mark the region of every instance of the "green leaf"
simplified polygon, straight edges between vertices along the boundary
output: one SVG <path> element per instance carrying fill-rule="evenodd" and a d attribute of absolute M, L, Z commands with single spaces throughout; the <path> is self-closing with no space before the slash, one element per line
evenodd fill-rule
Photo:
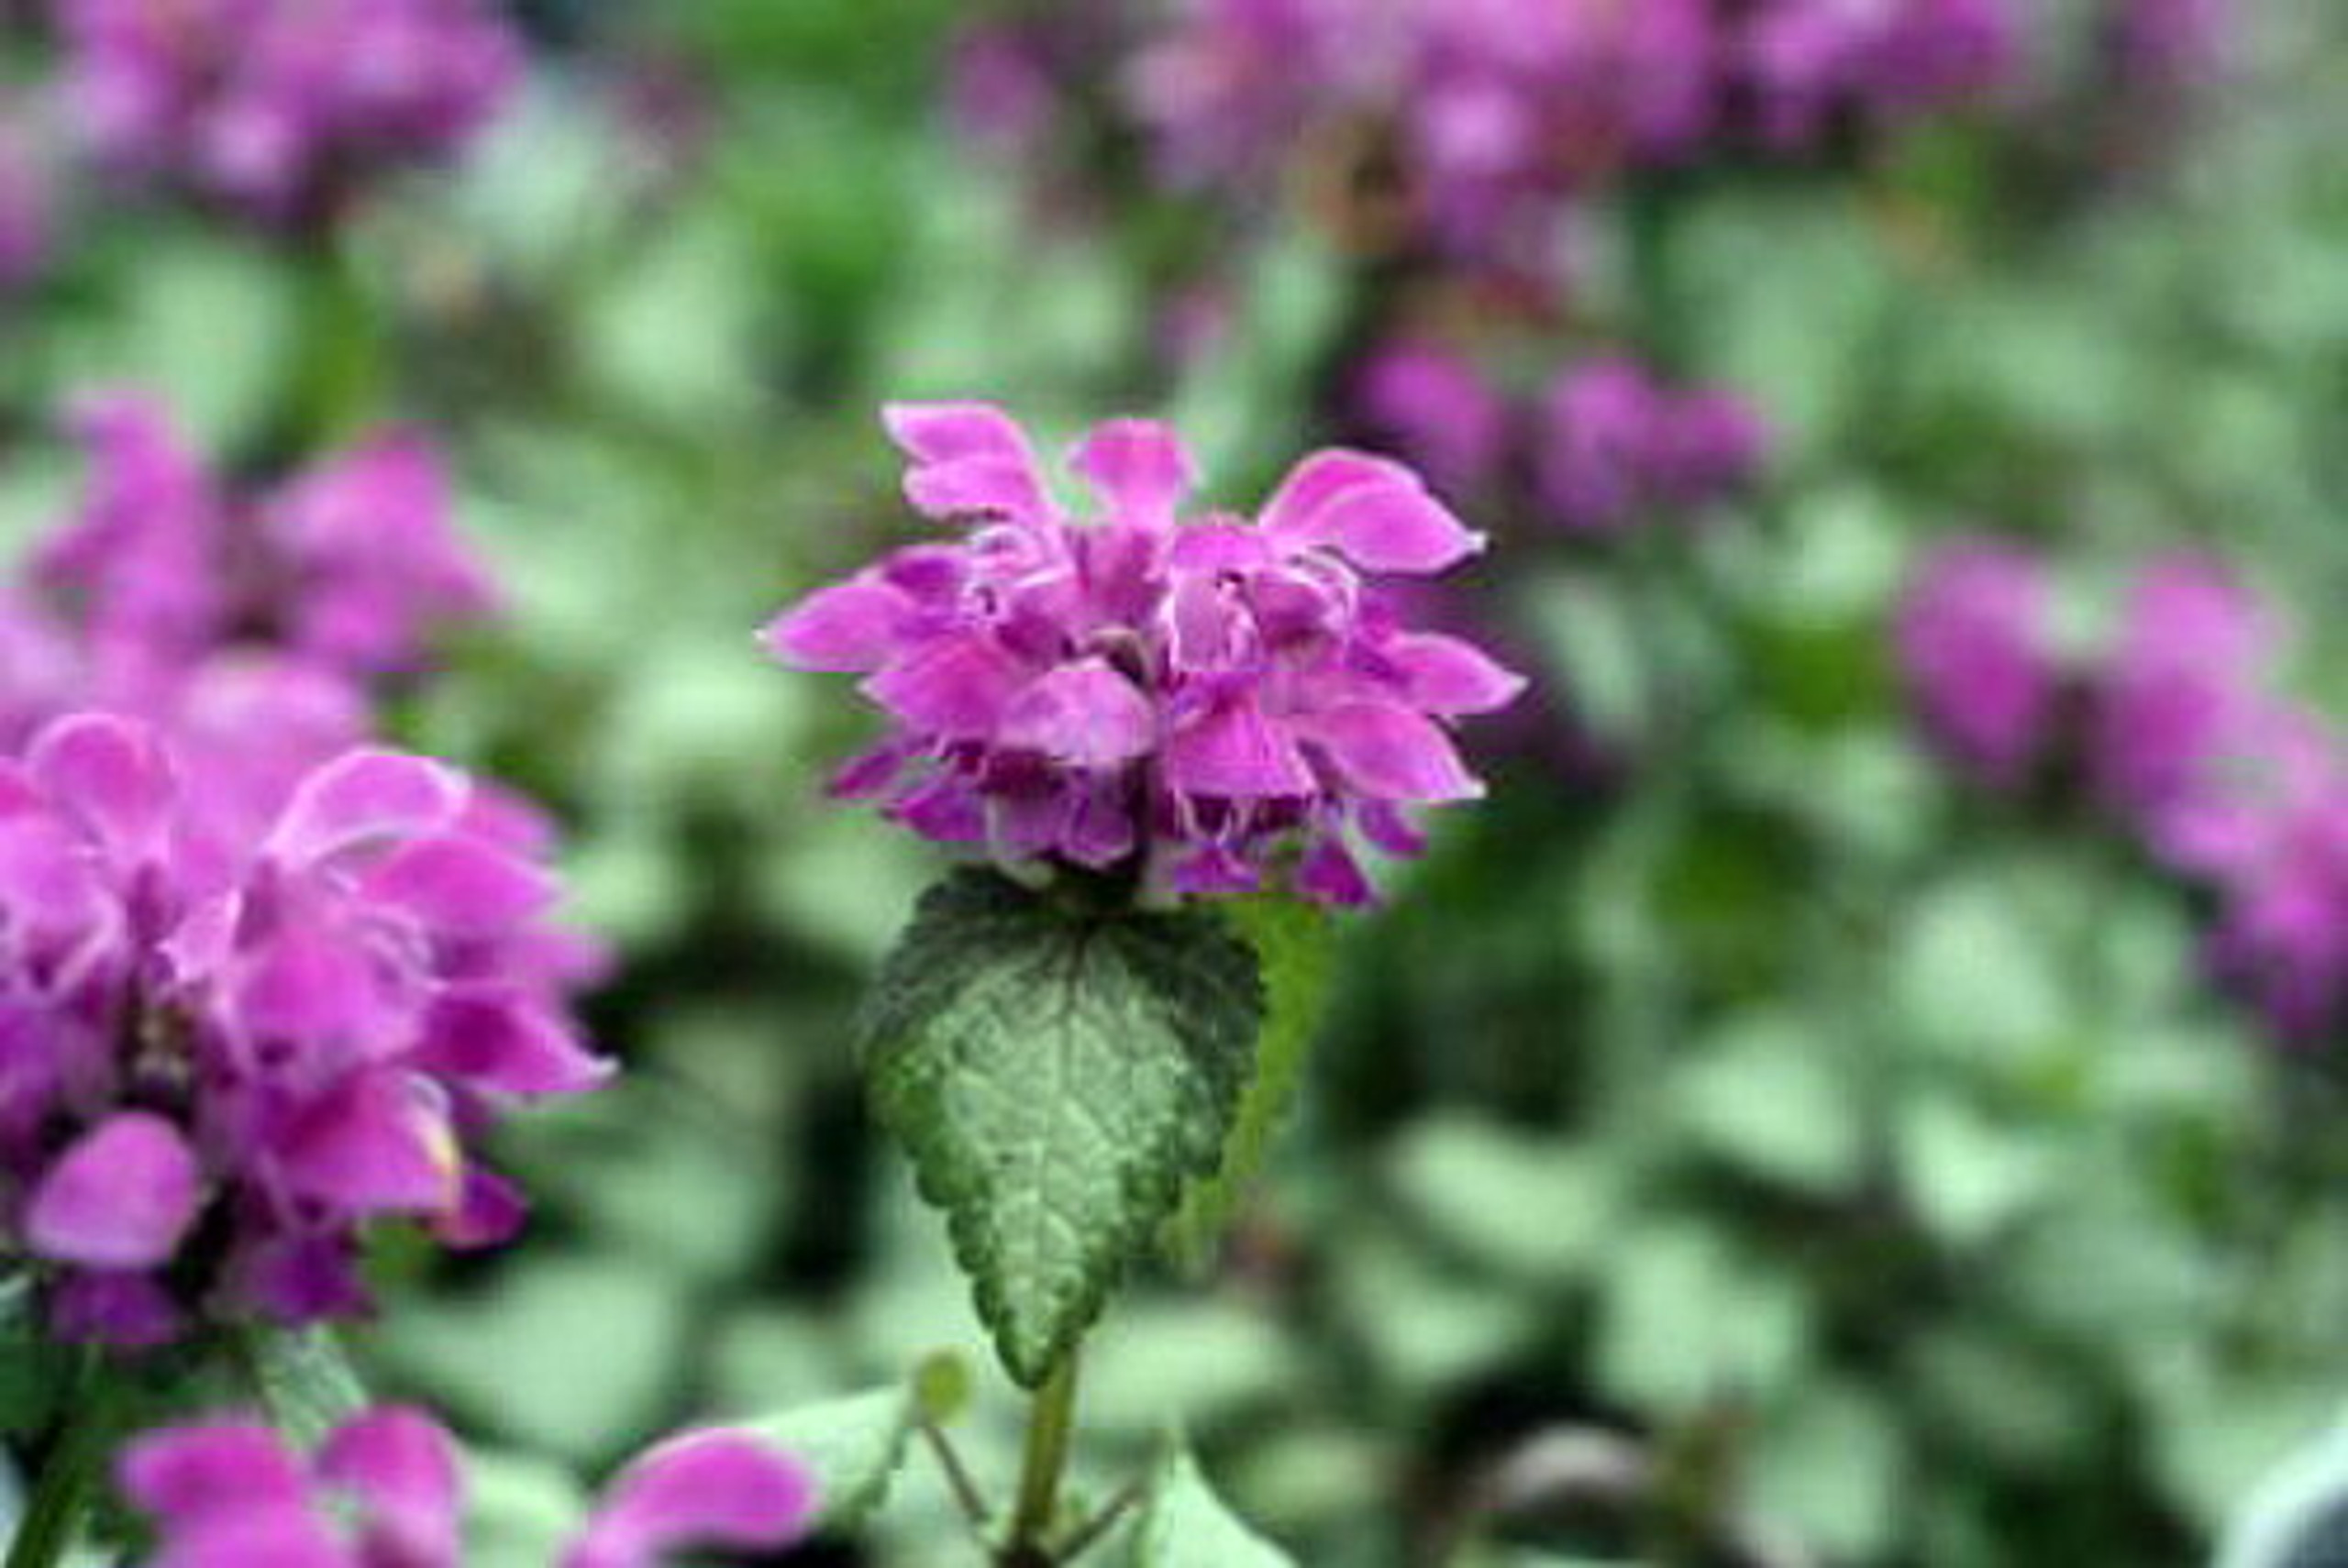
<path fill-rule="evenodd" d="M 883 971 L 864 1022 L 864 1047 L 879 1115 L 909 1150 L 924 1198 L 947 1211 L 957 1258 L 974 1283 L 978 1308 L 1013 1378 L 1035 1388 L 1081 1335 L 1128 1264 L 1152 1242 L 1189 1181 L 1211 1174 L 1223 1154 L 1264 1007 L 1254 953 L 1212 915 L 1093 909 L 1029 892 L 993 872 L 963 871 L 932 889 Z"/>
<path fill-rule="evenodd" d="M 2309 1442 L 2268 1475 L 2249 1496 L 2224 1534 L 2219 1568 L 2285 1568 L 2334 1561 L 2348 1534 L 2348 1426 L 2340 1426 Z"/>
<path fill-rule="evenodd" d="M 1269 1149 L 1301 1081 L 1324 1012 L 1335 956 L 1334 925 L 1326 911 L 1293 899 L 1260 897 L 1230 905 L 1231 915 L 1257 955 L 1266 999 L 1266 1015 L 1239 1110 L 1214 1175 L 1190 1188 L 1169 1229 L 1170 1250 L 1190 1267 L 1202 1267 L 1266 1163 Z"/>
<path fill-rule="evenodd" d="M 795 1459 L 815 1477 L 817 1496 L 814 1529 L 825 1533 L 852 1529 L 882 1503 L 903 1462 L 924 1409 L 919 1388 L 910 1383 L 816 1403 L 744 1423 L 744 1430 Z"/>
<path fill-rule="evenodd" d="M 0 1437 L 34 1438 L 50 1428 L 56 1420 L 74 1362 L 72 1351 L 61 1346 L 47 1331 L 28 1274 L 18 1273 L 0 1281 Z"/>
<path fill-rule="evenodd" d="M 234 1353 L 239 1375 L 272 1425 L 301 1447 L 312 1448 L 368 1405 L 368 1394 L 336 1337 L 327 1329 L 254 1329 L 235 1330 Z"/>
<path fill-rule="evenodd" d="M 562 1545 L 576 1532 L 586 1511 L 586 1498 L 570 1473 L 553 1463 L 504 1452 L 473 1450 L 467 1452 L 465 1465 L 465 1561 L 474 1568 L 540 1568 L 558 1560 Z"/>
<path fill-rule="evenodd" d="M 1154 1475 L 1145 1510 L 1132 1539 L 1131 1568 L 1293 1568 L 1292 1560 L 1233 1515 L 1208 1485 L 1187 1452 L 1178 1447 L 1169 1452 Z"/>

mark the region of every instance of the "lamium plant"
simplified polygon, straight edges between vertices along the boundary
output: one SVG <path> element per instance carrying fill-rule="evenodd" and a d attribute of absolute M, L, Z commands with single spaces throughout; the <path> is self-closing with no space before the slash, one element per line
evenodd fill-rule
<path fill-rule="evenodd" d="M 1426 578 L 1465 562 L 1484 545 L 1406 466 L 1356 451 L 1324 450 L 1300 462 L 1254 517 L 1190 506 L 1196 469 L 1180 437 L 1152 421 L 1113 420 L 1087 433 L 1068 461 L 1087 499 L 1063 502 L 1018 424 L 981 403 L 892 406 L 885 422 L 909 459 L 905 496 L 949 536 L 908 547 L 786 609 L 762 633 L 767 649 L 791 668 L 856 674 L 886 723 L 880 741 L 843 767 L 833 787 L 967 859 L 925 896 L 864 1010 L 862 1050 L 875 1108 L 912 1156 L 923 1196 L 940 1209 L 1006 1372 L 1034 1397 L 1022 1477 L 989 1547 L 1001 1568 L 1040 1568 L 1069 1561 L 1113 1526 L 1124 1505 L 1075 1518 L 1061 1507 L 1082 1341 L 1128 1269 L 1160 1248 L 1199 1253 L 1262 1149 L 1312 1032 L 1325 911 L 1371 902 L 1370 853 L 1407 858 L 1423 848 L 1423 814 L 1482 794 L 1449 733 L 1456 720 L 1508 705 L 1523 682 L 1468 641 L 1412 627 L 1393 580 Z M 1220 1530 L 1176 1545 L 1228 1562 L 1277 1558 L 1208 1501 L 1194 1471 L 1179 1460 L 1125 1499 L 1147 1496 L 1141 1536 Z M 973 1519 L 991 1517 L 963 1480 Z"/>

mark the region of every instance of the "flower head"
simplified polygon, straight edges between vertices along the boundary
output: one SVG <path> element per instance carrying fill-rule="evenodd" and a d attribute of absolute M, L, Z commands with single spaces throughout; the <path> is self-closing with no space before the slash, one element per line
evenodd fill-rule
<path fill-rule="evenodd" d="M 1297 850 L 1299 888 L 1325 902 L 1360 903 L 1370 890 L 1353 852 L 1357 838 L 1407 855 L 1421 843 L 1409 813 L 1481 793 L 1448 738 L 1450 720 L 1506 706 L 1523 684 L 1464 640 L 1407 629 L 1377 580 L 1436 573 L 1475 553 L 1482 544 L 1401 464 L 1351 451 L 1324 451 L 1300 463 L 1256 519 L 1182 513 L 1195 478 L 1189 452 L 1168 428 L 1135 419 L 1098 425 L 1074 450 L 1069 464 L 1095 497 L 1094 515 L 1080 520 L 1056 502 L 1024 433 L 1001 411 L 977 403 L 892 407 L 889 428 L 913 460 L 905 489 L 915 509 L 961 530 L 953 541 L 912 547 L 797 603 L 765 628 L 766 646 L 792 667 L 856 673 L 892 723 L 886 740 L 847 767 L 837 784 L 934 840 L 986 846 L 1002 860 L 1138 868 L 1185 894 L 1255 888 L 1278 856 Z"/>
<path fill-rule="evenodd" d="M 1570 529 L 1596 533 L 1622 531 L 1660 512 L 1700 509 L 1751 482 L 1766 458 L 1769 433 L 1756 413 L 1734 393 L 1716 387 L 1680 392 L 1663 386 L 1645 366 L 1625 358 L 1604 358 L 1578 366 L 1555 381 L 1539 411 L 1534 472 L 1542 499 L 1552 515 Z"/>
<path fill-rule="evenodd" d="M 1909 692 L 1929 733 L 1954 758 L 1993 784 L 2013 786 L 2046 747 L 2055 717 L 2060 676 L 2050 643 L 2044 576 L 2039 562 L 2024 550 L 1984 539 L 1964 539 L 1941 547 L 1925 561 L 1908 591 L 1898 618 L 1899 656 Z"/>
<path fill-rule="evenodd" d="M 224 485 L 182 437 L 158 402 L 135 392 L 93 399 L 78 417 L 90 474 L 78 514 L 42 546 L 33 574 L 60 615 L 82 633 L 109 687 L 139 689 L 176 676 L 227 646 L 260 645 L 359 679 L 410 671 L 420 661 L 434 629 L 486 613 L 496 599 L 487 576 L 454 531 L 449 484 L 436 449 L 412 431 L 382 431 L 266 491 L 247 493 Z"/>
<path fill-rule="evenodd" d="M 457 1444 L 430 1416 L 407 1408 L 379 1408 L 352 1418 L 306 1457 L 270 1426 L 242 1419 L 193 1423 L 150 1432 L 128 1448 L 119 1467 L 123 1490 L 157 1525 L 161 1544 L 149 1568 L 462 1568 L 463 1477 Z M 562 1568 L 655 1568 L 675 1552 L 698 1547 L 773 1551 L 800 1538 L 813 1514 L 813 1482 L 799 1463 L 740 1430 L 712 1428 L 679 1435 L 649 1450 L 625 1468 L 562 1559 Z"/>
<path fill-rule="evenodd" d="M 62 0 L 58 9 L 72 92 L 86 129 L 103 155 L 126 171 L 158 176 L 281 220 L 311 216 L 330 208 L 353 179 L 379 166 L 444 154 L 467 139 L 503 102 L 519 65 L 518 40 L 482 0 Z"/>
<path fill-rule="evenodd" d="M 1466 358 L 1434 342 L 1398 338 L 1367 358 L 1355 375 L 1350 400 L 1355 416 L 1367 432 L 1425 471 L 1447 494 L 1459 495 L 1475 492 L 1501 465 L 1509 440 L 1510 411 L 1504 399 Z"/>
<path fill-rule="evenodd" d="M 2099 685 L 2092 746 L 2096 778 L 2106 799 L 2159 845 L 2165 843 L 2177 808 L 2201 800 L 2204 781 L 2254 751 L 2264 702 L 2261 696 L 2275 650 L 2275 630 L 2263 606 L 2221 564 L 2197 556 L 2173 556 L 2151 563 L 2136 580 L 2120 642 Z"/>
<path fill-rule="evenodd" d="M 360 1229 L 382 1217 L 413 1218 L 456 1245 L 500 1241 L 519 1221 L 519 1196 L 471 1153 L 477 1136 L 515 1103 L 593 1088 L 606 1070 L 577 1040 L 564 1012 L 570 949 L 544 919 L 554 888 L 504 801 L 441 765 L 392 751 L 357 749 L 307 773 L 271 819 L 251 830 L 247 778 L 215 778 L 151 727 L 116 715 L 77 714 L 46 726 L 19 762 L 0 764 L 0 1200 L 14 1246 L 41 1265 L 55 1324 L 65 1335 L 133 1346 L 160 1342 L 205 1317 L 301 1322 L 363 1310 L 369 1299 L 354 1266 Z M 216 787 L 235 793 L 238 810 L 217 810 L 205 798 Z"/>

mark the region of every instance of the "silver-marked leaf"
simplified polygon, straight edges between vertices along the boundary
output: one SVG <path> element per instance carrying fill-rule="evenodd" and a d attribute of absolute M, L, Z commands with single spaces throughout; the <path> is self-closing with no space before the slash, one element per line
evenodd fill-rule
<path fill-rule="evenodd" d="M 885 967 L 864 1023 L 864 1047 L 878 1113 L 910 1152 L 924 1198 L 947 1212 L 957 1258 L 974 1284 L 978 1309 L 1012 1377 L 1035 1388 L 1091 1322 L 1128 1264 L 1151 1246 L 1187 1183 L 1211 1175 L 1222 1157 L 1263 1014 L 1262 988 L 1253 951 L 1213 915 L 1105 909 L 1029 891 L 992 872 L 962 871 L 931 890 Z"/>
<path fill-rule="evenodd" d="M 466 1453 L 465 1561 L 472 1568 L 540 1568 L 558 1560 L 562 1546 L 580 1529 L 587 1511 L 587 1499 L 577 1482 L 563 1467 L 551 1462 L 501 1451 L 473 1450 Z"/>
<path fill-rule="evenodd" d="M 1294 1568 L 1293 1560 L 1235 1517 L 1212 1489 L 1187 1452 L 1178 1446 L 1169 1451 L 1153 1479 L 1144 1512 L 1131 1538 L 1130 1568 Z"/>
<path fill-rule="evenodd" d="M 369 1405 L 368 1394 L 337 1337 L 327 1328 L 290 1329 L 250 1328 L 235 1331 L 234 1357 L 248 1397 L 257 1402 L 273 1426 L 303 1448 L 312 1448 Z"/>
<path fill-rule="evenodd" d="M 1257 955 L 1267 1003 L 1267 1014 L 1232 1132 L 1214 1175 L 1190 1189 L 1170 1228 L 1173 1253 L 1191 1266 L 1202 1266 L 1260 1172 L 1299 1088 L 1324 1013 L 1335 957 L 1333 921 L 1324 909 L 1290 898 L 1261 897 L 1232 905 L 1234 921 Z"/>
<path fill-rule="evenodd" d="M 922 1408 L 915 1388 L 908 1384 L 814 1403 L 743 1423 L 743 1430 L 806 1467 L 817 1484 L 814 1529 L 831 1534 L 853 1529 L 882 1503 L 905 1459 Z"/>

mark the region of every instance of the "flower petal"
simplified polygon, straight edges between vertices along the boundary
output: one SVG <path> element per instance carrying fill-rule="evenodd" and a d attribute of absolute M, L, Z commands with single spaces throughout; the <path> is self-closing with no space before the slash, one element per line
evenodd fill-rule
<path fill-rule="evenodd" d="M 1367 571 L 1419 574 L 1437 573 L 1479 552 L 1486 546 L 1485 536 L 1469 530 L 1434 496 L 1412 479 L 1348 488 L 1310 516 L 1301 530 L 1301 536 L 1325 543 Z"/>
<path fill-rule="evenodd" d="M 631 1463 L 615 1482 L 583 1533 L 564 1557 L 564 1568 L 649 1568 L 662 1554 L 687 1547 L 774 1551 L 800 1538 L 813 1515 L 815 1497 L 814 1480 L 800 1464 L 737 1430 L 712 1429 L 671 1438 Z"/>
<path fill-rule="evenodd" d="M 1404 699 L 1413 707 L 1440 716 L 1495 712 L 1512 703 L 1527 686 L 1525 679 L 1501 666 L 1467 641 L 1443 634 L 1399 634 L 1379 647 L 1379 652 L 1394 665 L 1402 677 Z"/>
<path fill-rule="evenodd" d="M 1341 839 L 1331 834 L 1320 837 L 1301 859 L 1297 873 L 1298 889 L 1319 903 L 1340 908 L 1360 908 L 1374 901 L 1375 891 L 1360 866 Z"/>
<path fill-rule="evenodd" d="M 363 884 L 366 896 L 404 910 L 440 932 L 460 935 L 493 935 L 519 924 L 543 911 L 555 896 L 554 882 L 544 869 L 475 837 L 447 834 L 420 839 L 402 846 L 371 872 Z"/>
<path fill-rule="evenodd" d="M 301 1461 L 274 1429 L 258 1421 L 229 1419 L 167 1428 L 132 1441 L 117 1465 L 122 1490 L 139 1508 L 167 1524 L 184 1526 L 224 1516 L 305 1503 L 307 1481 Z"/>
<path fill-rule="evenodd" d="M 278 1158 L 290 1188 L 350 1213 L 443 1211 L 453 1207 L 460 1197 L 461 1158 L 445 1112 L 409 1075 L 391 1068 L 355 1073 L 302 1112 L 279 1143 Z"/>
<path fill-rule="evenodd" d="M 1299 728 L 1326 755 L 1353 787 L 1374 800 L 1434 803 L 1479 798 L 1483 787 L 1463 766 L 1448 736 L 1434 723 L 1413 711 L 1390 702 L 1348 702 L 1300 722 Z"/>
<path fill-rule="evenodd" d="M 341 1425 L 319 1450 L 315 1464 L 318 1476 L 360 1498 L 365 1506 L 363 1530 L 371 1549 L 368 1560 L 451 1568 L 461 1562 L 460 1518 L 461 1476 L 454 1444 L 438 1424 L 416 1409 L 395 1407 L 371 1410 Z"/>
<path fill-rule="evenodd" d="M 174 1126 L 157 1115 L 136 1111 L 118 1114 L 83 1136 L 50 1167 L 33 1194 L 24 1222 L 30 1248 L 44 1257 L 96 1269 L 139 1270 L 159 1266 L 172 1255 L 194 1218 L 200 1200 L 200 1171 L 194 1156 Z"/>
<path fill-rule="evenodd" d="M 51 798 L 116 853 L 134 856 L 155 849 L 169 823 L 177 793 L 171 760 L 159 736 L 146 725 L 111 714 L 86 713 L 67 716 L 46 727 L 33 742 L 27 758 L 28 773 Z"/>
<path fill-rule="evenodd" d="M 379 842 L 432 832 L 453 820 L 467 805 L 468 785 L 458 771 L 424 757 L 380 748 L 359 748 L 335 757 L 304 777 L 270 834 L 271 852 L 294 864 L 309 864 Z"/>
<path fill-rule="evenodd" d="M 250 1036 L 297 1041 L 307 1046 L 357 1047 L 383 1014 L 385 999 L 370 955 L 349 940 L 336 940 L 331 933 L 308 924 L 294 924 L 277 933 L 255 954 L 238 979 L 232 1006 L 236 1021 Z"/>
<path fill-rule="evenodd" d="M 412 1067 L 496 1093 L 523 1099 L 581 1093 L 606 1081 L 614 1070 L 611 1063 L 590 1053 L 557 1019 L 522 995 L 482 990 L 451 990 L 434 999 L 426 1015 L 420 1042 L 408 1061 Z"/>
<path fill-rule="evenodd" d="M 974 402 L 892 403 L 881 410 L 882 424 L 900 448 L 921 463 L 938 463 L 979 456 L 1032 463 L 1032 452 L 1024 432 L 1013 419 L 996 405 Z"/>
<path fill-rule="evenodd" d="M 798 669 L 866 674 L 902 654 L 918 606 L 912 597 L 876 575 L 861 574 L 850 580 L 816 591 L 769 622 L 759 634 L 761 645 L 778 660 Z"/>
<path fill-rule="evenodd" d="M 978 633 L 939 640 L 865 680 L 862 690 L 905 724 L 949 740 L 991 738 L 1013 696 L 1027 683 L 1028 670 L 989 635 Z"/>
<path fill-rule="evenodd" d="M 1298 796 L 1313 793 L 1316 782 L 1290 734 L 1268 718 L 1252 695 L 1242 694 L 1221 701 L 1195 721 L 1171 733 L 1164 749 L 1167 785 L 1180 793 L 1233 799 Z"/>
<path fill-rule="evenodd" d="M 1171 428 L 1157 421 L 1121 418 L 1097 425 L 1076 448 L 1069 460 L 1071 467 L 1117 514 L 1120 521 L 1154 527 L 1171 523 L 1178 506 L 1196 482 L 1195 464 L 1186 446 Z"/>
<path fill-rule="evenodd" d="M 1103 659 L 1091 658 L 1055 669 L 1028 685 L 1007 707 L 1000 737 L 1003 744 L 1041 752 L 1054 760 L 1084 768 L 1111 768 L 1146 754 L 1154 740 L 1155 716 L 1145 694 Z"/>
<path fill-rule="evenodd" d="M 1313 519 L 1342 492 L 1365 485 L 1414 482 L 1408 468 L 1390 459 L 1348 449 L 1332 448 L 1312 454 L 1295 466 L 1260 512 L 1259 525 L 1272 536 L 1284 537 L 1313 534 Z"/>
<path fill-rule="evenodd" d="M 1040 521 L 1050 510 L 1043 483 L 1030 464 L 991 458 L 970 458 L 919 466 L 907 470 L 903 490 L 909 502 L 923 514 L 941 519 L 1002 516 L 1020 522 Z"/>

